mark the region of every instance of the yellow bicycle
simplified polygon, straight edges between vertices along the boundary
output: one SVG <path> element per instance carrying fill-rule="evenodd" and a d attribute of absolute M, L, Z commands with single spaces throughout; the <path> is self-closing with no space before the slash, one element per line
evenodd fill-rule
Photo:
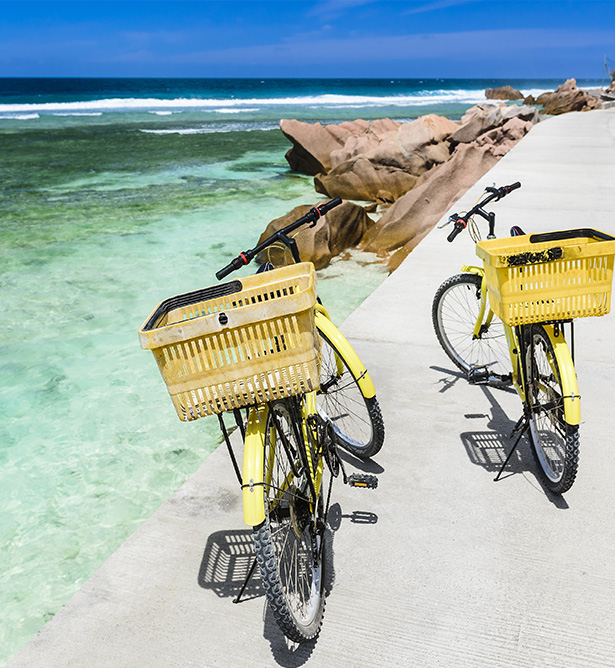
<path fill-rule="evenodd" d="M 236 603 L 258 562 L 262 585 L 277 623 L 288 638 L 301 643 L 318 635 L 323 615 L 327 541 L 325 536 L 332 481 L 341 471 L 344 481 L 354 487 L 376 488 L 377 478 L 366 474 L 346 475 L 338 446 L 364 458 L 374 456 L 383 445 L 384 426 L 373 383 L 353 348 L 329 319 L 326 310 L 316 298 L 314 265 L 301 262 L 292 232 L 312 223 L 342 201 L 337 198 L 316 207 L 251 250 L 245 251 L 215 275 L 220 279 L 248 263 L 273 244 L 281 242 L 289 248 L 296 264 L 275 269 L 265 261 L 256 274 L 169 299 L 159 304 L 139 331 L 141 346 L 153 352 L 180 420 L 188 421 L 216 413 L 242 490 L 244 522 L 253 528 L 255 559 Z M 224 412 L 232 412 L 243 439 L 243 464 L 240 470 L 223 417 Z"/>
<path fill-rule="evenodd" d="M 517 226 L 511 228 L 511 238 L 495 238 L 495 214 L 484 207 L 520 187 L 518 182 L 509 186 L 487 188 L 485 197 L 464 215 L 453 214 L 448 221 L 455 224 L 447 239 L 451 241 L 469 225 L 476 243 L 476 253 L 483 261 L 483 266 L 463 266 L 462 273 L 448 279 L 437 289 L 432 308 L 432 319 L 437 338 L 448 356 L 473 384 L 514 385 L 523 403 L 523 414 L 513 431 L 517 438 L 497 476 L 498 480 L 523 434 L 528 433 L 541 478 L 547 488 L 556 494 L 562 494 L 571 488 L 577 474 L 579 453 L 580 397 L 574 363 L 574 318 L 603 315 L 609 312 L 615 248 L 615 237 L 592 229 L 578 229 L 527 235 Z M 488 221 L 489 227 L 487 239 L 481 242 L 474 220 L 476 214 Z M 572 352 L 564 332 L 564 325 L 568 326 Z"/>

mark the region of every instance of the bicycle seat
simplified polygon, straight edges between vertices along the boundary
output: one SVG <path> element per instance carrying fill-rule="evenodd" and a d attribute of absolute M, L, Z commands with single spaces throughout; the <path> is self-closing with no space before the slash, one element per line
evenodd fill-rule
<path fill-rule="evenodd" d="M 510 236 L 512 237 L 525 235 L 525 232 L 518 226 L 514 226 L 510 228 Z"/>

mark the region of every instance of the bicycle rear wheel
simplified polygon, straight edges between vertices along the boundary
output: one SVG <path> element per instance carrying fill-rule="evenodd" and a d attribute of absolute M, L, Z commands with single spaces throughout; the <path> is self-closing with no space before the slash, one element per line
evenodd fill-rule
<path fill-rule="evenodd" d="M 382 447 L 385 433 L 382 413 L 376 397 L 366 398 L 350 370 L 349 365 L 341 351 L 323 332 L 319 331 L 321 339 L 321 358 L 320 389 L 317 394 L 317 404 L 331 421 L 339 446 L 361 458 L 369 458 L 378 453 Z"/>
<path fill-rule="evenodd" d="M 525 330 L 527 384 L 526 399 L 530 409 L 530 426 L 529 433 L 532 450 L 537 463 L 542 481 L 553 493 L 562 494 L 569 490 L 574 482 L 578 468 L 579 446 L 579 426 L 566 423 L 564 408 L 564 394 L 557 357 L 543 325 L 528 325 Z"/>
<path fill-rule="evenodd" d="M 284 634 L 294 642 L 303 642 L 318 636 L 324 609 L 324 571 L 325 553 L 324 530 L 324 506 L 320 492 L 315 499 L 310 483 L 303 438 L 302 425 L 291 402 L 282 401 L 270 404 L 266 425 L 264 449 L 264 490 L 266 517 L 264 522 L 253 530 L 254 546 L 262 581 L 271 611 Z M 316 456 L 312 453 L 314 470 L 317 466 Z"/>
<path fill-rule="evenodd" d="M 439 342 L 450 359 L 456 366 L 467 374 L 474 368 L 485 367 L 493 376 L 504 376 L 510 373 L 510 359 L 504 326 L 501 320 L 494 316 L 489 325 L 484 324 L 479 338 L 474 338 L 474 329 L 480 312 L 482 296 L 481 286 L 482 280 L 480 275 L 469 273 L 455 275 L 447 280 L 437 289 L 432 306 L 432 322 Z"/>

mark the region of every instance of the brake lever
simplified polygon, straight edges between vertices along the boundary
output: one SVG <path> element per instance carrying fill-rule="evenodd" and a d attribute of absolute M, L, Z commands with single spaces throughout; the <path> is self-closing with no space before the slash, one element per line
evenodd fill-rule
<path fill-rule="evenodd" d="M 437 229 L 442 229 L 447 226 L 451 223 L 456 221 L 459 217 L 460 216 L 456 213 L 452 214 L 451 215 L 447 221 L 437 226 Z"/>

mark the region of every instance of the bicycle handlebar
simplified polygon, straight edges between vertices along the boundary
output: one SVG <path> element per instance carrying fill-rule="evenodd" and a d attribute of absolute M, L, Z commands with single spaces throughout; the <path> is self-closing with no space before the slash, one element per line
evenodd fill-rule
<path fill-rule="evenodd" d="M 492 224 L 495 214 L 490 214 L 484 211 L 484 206 L 495 200 L 495 202 L 509 194 L 513 191 L 521 187 L 521 182 L 516 182 L 510 185 L 499 187 L 489 187 L 485 189 L 489 194 L 469 211 L 462 216 L 456 213 L 451 215 L 449 220 L 454 222 L 454 227 L 446 239 L 451 243 L 462 230 L 466 228 L 470 218 L 476 214 L 480 215 Z"/>
<path fill-rule="evenodd" d="M 295 259 L 299 258 L 296 249 L 296 244 L 293 239 L 289 239 L 287 235 L 296 229 L 308 223 L 312 226 L 323 216 L 332 209 L 342 203 L 341 198 L 337 197 L 329 201 L 321 204 L 314 207 L 303 216 L 275 233 L 259 244 L 255 248 L 247 250 L 241 253 L 228 264 L 216 273 L 216 277 L 220 280 L 242 267 L 250 263 L 257 254 L 276 241 L 280 241 L 289 247 Z"/>

